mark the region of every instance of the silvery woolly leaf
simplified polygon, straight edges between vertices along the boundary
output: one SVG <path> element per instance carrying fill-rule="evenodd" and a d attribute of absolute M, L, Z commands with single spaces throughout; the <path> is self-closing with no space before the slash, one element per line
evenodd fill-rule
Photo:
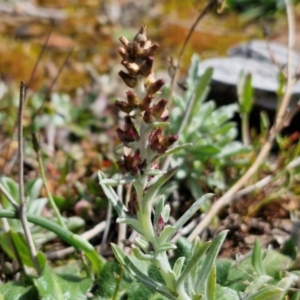
<path fill-rule="evenodd" d="M 126 218 L 126 215 L 127 209 L 119 199 L 119 198 L 111 186 L 108 186 L 102 183 L 102 180 L 105 180 L 106 178 L 103 172 L 99 171 L 98 172 L 99 183 L 108 199 L 110 200 L 114 208 L 117 212 L 120 218 Z"/>

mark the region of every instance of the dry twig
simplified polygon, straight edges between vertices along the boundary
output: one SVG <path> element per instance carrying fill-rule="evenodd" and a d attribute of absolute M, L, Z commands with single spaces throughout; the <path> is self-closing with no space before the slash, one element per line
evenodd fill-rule
<path fill-rule="evenodd" d="M 31 256 L 33 262 L 36 270 L 39 275 L 40 273 L 40 268 L 37 259 L 37 253 L 32 236 L 30 230 L 28 221 L 26 215 L 26 201 L 24 193 L 24 173 L 23 166 L 24 162 L 23 143 L 23 106 L 25 98 L 25 86 L 24 82 L 20 82 L 20 97 L 19 101 L 18 120 L 18 147 L 19 169 L 19 192 L 20 204 L 17 211 L 18 211 L 19 216 L 24 232 L 27 243 Z"/>

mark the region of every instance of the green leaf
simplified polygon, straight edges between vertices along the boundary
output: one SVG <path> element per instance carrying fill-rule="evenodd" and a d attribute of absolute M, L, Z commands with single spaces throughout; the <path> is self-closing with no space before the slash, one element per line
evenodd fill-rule
<path fill-rule="evenodd" d="M 126 218 L 117 218 L 117 222 L 120 223 L 124 223 L 129 225 L 135 230 L 139 233 L 141 233 L 141 228 L 140 223 L 137 219 L 129 217 L 124 217 Z"/>
<path fill-rule="evenodd" d="M 115 261 L 108 261 L 103 267 L 101 271 L 100 275 L 97 281 L 99 288 L 100 293 L 104 300 L 112 297 L 115 291 L 116 287 L 116 281 L 115 274 L 120 274 L 120 265 Z M 124 283 L 124 281 L 122 285 L 123 287 Z"/>
<path fill-rule="evenodd" d="M 258 291 L 264 285 L 271 280 L 272 280 L 272 277 L 264 275 L 263 276 L 259 276 L 259 277 L 254 279 L 247 287 L 245 291 L 245 293 L 250 295 Z"/>
<path fill-rule="evenodd" d="M 27 213 L 35 215 L 41 215 L 41 213 L 45 207 L 48 202 L 47 198 L 30 198 L 27 203 L 26 209 Z"/>
<path fill-rule="evenodd" d="M 198 78 L 198 69 L 200 60 L 198 55 L 194 54 L 193 54 L 191 59 L 191 63 L 188 72 L 187 80 L 188 88 L 190 88 L 191 89 Z"/>
<path fill-rule="evenodd" d="M 214 194 L 208 193 L 195 201 L 191 207 L 178 219 L 174 226 L 174 230 L 177 231 L 194 215 L 194 213 L 198 211 L 198 210 L 205 201 L 211 198 Z"/>
<path fill-rule="evenodd" d="M 163 230 L 160 235 L 158 239 L 158 244 L 165 243 L 163 242 L 170 241 L 172 237 L 173 237 L 176 232 L 176 230 L 174 226 L 168 225 L 163 229 Z"/>
<path fill-rule="evenodd" d="M 102 188 L 106 196 L 112 204 L 114 208 L 117 212 L 120 217 L 125 218 L 127 209 L 120 200 L 119 198 L 111 186 L 107 186 L 107 185 L 102 183 L 102 180 L 107 180 L 103 172 L 99 171 L 98 172 L 98 176 L 100 185 Z"/>
<path fill-rule="evenodd" d="M 170 250 L 174 250 L 176 249 L 176 245 L 173 243 L 169 242 L 165 242 L 165 243 L 160 244 L 158 249 L 158 253 L 163 252 L 169 251 Z"/>
<path fill-rule="evenodd" d="M 156 299 L 157 295 L 156 293 L 156 298 L 153 294 L 153 291 L 149 289 L 144 285 L 141 284 L 137 282 L 134 282 L 128 286 L 127 298 L 125 299 L 130 300 L 150 300 L 159 299 L 163 300 L 162 296 L 158 296 L 161 298 L 157 298 Z"/>
<path fill-rule="evenodd" d="M 196 282 L 195 290 L 197 294 L 203 294 L 205 291 L 206 283 L 209 275 L 214 264 L 219 251 L 224 241 L 228 231 L 224 230 L 225 231 L 222 231 L 215 237 L 207 254 L 200 270 L 198 273 L 198 276 Z"/>
<path fill-rule="evenodd" d="M 6 253 L 9 256 L 13 259 L 18 259 L 21 264 L 24 268 L 24 266 L 35 269 L 34 268 L 34 263 L 32 262 L 30 252 L 28 248 L 27 243 L 24 237 L 20 232 L 16 232 L 12 230 L 8 231 L 10 232 L 3 232 L 0 237 L 0 243 L 3 249 Z"/>
<path fill-rule="evenodd" d="M 194 242 L 193 243 L 193 251 L 192 255 L 183 271 L 179 277 L 176 283 L 176 289 L 181 285 L 183 284 L 186 279 L 191 273 L 194 268 L 197 267 L 198 263 L 200 259 L 205 253 L 211 244 L 211 242 L 206 242 L 202 244 L 199 239 L 196 238 Z"/>
<path fill-rule="evenodd" d="M 202 76 L 200 77 L 194 92 L 195 93 L 194 98 L 195 96 L 195 100 L 191 109 L 191 117 L 195 117 L 198 113 L 202 104 L 202 103 L 205 99 L 208 93 L 210 88 L 209 83 L 210 83 L 213 72 L 213 68 L 207 68 Z"/>
<path fill-rule="evenodd" d="M 244 299 L 241 294 L 234 290 L 227 287 L 222 287 L 218 285 L 217 285 L 216 289 L 216 293 L 215 298 L 217 300 L 239 300 Z M 248 300 L 248 298 L 246 299 Z"/>
<path fill-rule="evenodd" d="M 219 147 L 212 145 L 199 145 L 195 144 L 195 146 L 191 149 L 191 153 L 196 153 L 198 158 L 199 157 L 201 156 L 203 157 L 202 160 L 206 157 L 209 156 L 213 156 L 221 152 L 221 150 Z"/>
<path fill-rule="evenodd" d="M 25 189 L 25 196 L 32 200 L 39 198 L 40 193 L 43 186 L 43 182 L 41 178 L 38 178 L 36 179 L 31 180 L 26 184 Z"/>
<path fill-rule="evenodd" d="M 264 269 L 262 256 L 262 252 L 258 239 L 256 239 L 255 242 L 253 252 L 251 257 L 252 259 L 252 264 L 258 276 L 262 276 L 267 274 L 266 273 Z"/>
<path fill-rule="evenodd" d="M 158 157 L 162 158 L 169 155 L 176 153 L 182 150 L 193 146 L 193 144 L 191 143 L 187 143 L 183 144 L 176 146 L 172 147 L 174 148 L 169 149 L 163 154 Z"/>
<path fill-rule="evenodd" d="M 238 109 L 238 107 L 236 103 L 232 103 L 234 104 L 230 104 L 222 106 L 212 112 L 211 119 L 210 119 L 215 126 L 213 127 L 218 128 L 226 122 L 233 118 Z"/>
<path fill-rule="evenodd" d="M 34 279 L 34 283 L 40 295 L 41 299 L 58 300 L 87 300 L 86 294 L 92 286 L 93 282 L 92 278 L 82 278 L 78 276 L 74 276 L 73 274 L 65 275 L 58 275 L 46 264 L 43 269 L 41 276 L 38 278 Z"/>
<path fill-rule="evenodd" d="M 206 290 L 206 298 L 211 300 L 215 300 L 216 286 L 216 270 L 215 263 L 212 268 L 207 281 Z"/>
<path fill-rule="evenodd" d="M 162 211 L 164 206 L 164 195 L 161 195 L 158 200 L 155 206 L 155 211 L 153 220 L 153 224 L 157 224 Z"/>
<path fill-rule="evenodd" d="M 232 142 L 223 147 L 220 152 L 217 156 L 219 158 L 224 158 L 230 156 L 238 155 L 240 154 L 247 153 L 252 149 L 249 147 L 247 147 L 242 144 L 242 143 L 235 141 L 236 142 Z"/>
<path fill-rule="evenodd" d="M 292 296 L 291 300 L 300 300 L 300 291 L 298 291 Z"/>
<path fill-rule="evenodd" d="M 146 192 L 143 198 L 144 207 L 147 207 L 147 203 L 156 199 L 156 195 L 159 191 L 160 187 L 170 179 L 178 169 L 178 167 L 177 167 L 170 169 L 158 179 L 156 180 L 158 181 L 154 182 Z M 143 207 L 142 207 L 139 209 L 143 209 Z"/>
<path fill-rule="evenodd" d="M 149 276 L 148 276 L 139 270 L 141 269 L 135 265 L 125 254 L 121 249 L 121 248 L 114 244 L 111 244 L 114 254 L 120 263 L 120 264 L 124 266 L 129 273 L 135 278 L 144 284 L 149 288 L 155 291 L 160 293 L 169 299 L 175 299 L 175 298 L 169 291 L 166 287 L 150 278 Z"/>
<path fill-rule="evenodd" d="M 19 203 L 19 188 L 17 183 L 12 179 L 8 177 L 2 177 L 1 180 L 2 183 L 7 192 L 8 192 L 17 203 Z M 7 209 L 13 208 L 12 206 L 6 198 L 6 197 L 3 198 L 6 200 L 3 204 L 3 207 Z"/>
<path fill-rule="evenodd" d="M 173 271 L 178 278 L 181 272 L 186 258 L 184 257 L 179 257 L 176 261 L 173 268 Z"/>
<path fill-rule="evenodd" d="M 22 282 L 18 281 L 13 281 L 15 282 L 8 282 L 4 284 L 0 284 L 0 300 L 24 300 L 39 299 L 38 293 L 37 292 L 34 286 L 25 286 Z"/>
<path fill-rule="evenodd" d="M 260 114 L 260 128 L 262 132 L 263 132 L 269 129 L 270 127 L 270 120 L 268 115 L 265 111 L 261 111 Z"/>
<path fill-rule="evenodd" d="M 253 98 L 254 92 L 252 86 L 252 77 L 250 73 L 246 74 L 247 75 L 241 74 L 240 76 L 238 84 L 238 97 L 240 104 L 240 113 L 244 113 L 249 114 L 251 111 L 253 104 Z"/>
<path fill-rule="evenodd" d="M 59 225 L 52 221 L 36 216 L 27 214 L 28 221 L 36 225 L 38 225 L 54 233 L 63 240 L 68 243 L 74 247 L 82 250 L 92 263 L 93 267 L 98 275 L 104 263 L 104 259 L 100 256 L 98 254 L 95 250 L 93 246 L 85 239 L 63 228 Z M 11 218 L 15 219 L 19 217 L 15 211 L 4 210 L 0 210 L 0 217 Z"/>
<path fill-rule="evenodd" d="M 230 269 L 233 263 L 233 260 L 225 259 L 217 259 L 215 265 L 216 263 L 217 283 L 224 286 L 227 280 Z"/>
<path fill-rule="evenodd" d="M 263 288 L 255 293 L 248 296 L 247 299 L 248 300 L 282 300 L 283 297 L 285 293 L 285 290 L 283 290 L 275 286 L 270 286 Z"/>

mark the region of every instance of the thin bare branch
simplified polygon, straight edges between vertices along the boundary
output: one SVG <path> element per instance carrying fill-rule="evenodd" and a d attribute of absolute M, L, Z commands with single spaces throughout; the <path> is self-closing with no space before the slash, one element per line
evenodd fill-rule
<path fill-rule="evenodd" d="M 74 50 L 74 47 L 68 54 L 64 62 L 61 66 L 49 89 L 47 91 L 44 100 L 39 108 L 35 114 L 33 118 L 33 119 L 40 114 L 44 106 L 45 102 L 49 101 L 51 93 L 53 89 L 53 88 L 57 81 L 62 71 L 66 65 Z"/>
<path fill-rule="evenodd" d="M 175 69 L 171 82 L 171 86 L 168 99 L 168 105 L 170 106 L 172 102 L 172 97 L 178 77 L 182 57 L 185 51 L 187 45 L 195 29 L 200 21 L 202 20 L 204 16 L 214 9 L 216 6 L 220 4 L 220 0 L 210 0 L 200 13 L 195 21 L 191 27 L 182 47 L 179 54 L 178 59 L 177 65 L 176 67 L 174 63 Z"/>
<path fill-rule="evenodd" d="M 17 210 L 19 209 L 19 205 L 18 204 L 9 193 L 2 184 L 0 181 L 0 190 L 6 197 L 13 207 Z"/>
<path fill-rule="evenodd" d="M 34 67 L 31 73 L 31 76 L 27 84 L 26 83 L 26 88 L 28 88 L 31 84 L 33 80 L 33 78 L 37 69 L 38 65 L 41 60 L 41 58 L 43 54 L 44 53 L 48 43 L 53 30 L 53 27 L 49 32 L 46 39 L 45 44 L 44 42 L 43 47 L 40 53 L 39 54 L 38 59 L 37 59 Z"/>
<path fill-rule="evenodd" d="M 32 236 L 30 230 L 28 221 L 26 215 L 26 201 L 24 193 L 24 173 L 23 166 L 24 168 L 23 137 L 23 106 L 25 98 L 25 84 L 21 80 L 20 87 L 20 94 L 18 114 L 18 147 L 19 169 L 19 191 L 20 205 L 18 211 L 19 216 L 24 232 L 27 242 L 28 247 L 31 255 L 32 260 L 35 266 L 37 273 L 40 274 L 40 268 L 37 259 L 37 253 Z"/>

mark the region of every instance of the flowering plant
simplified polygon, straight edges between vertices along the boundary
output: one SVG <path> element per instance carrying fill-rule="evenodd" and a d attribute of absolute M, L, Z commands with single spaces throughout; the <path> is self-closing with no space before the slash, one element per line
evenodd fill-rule
<path fill-rule="evenodd" d="M 172 226 L 168 224 L 170 212 L 170 206 L 165 203 L 164 195 L 159 194 L 161 186 L 177 171 L 178 167 L 164 171 L 159 169 L 159 159 L 191 145 L 187 144 L 174 146 L 178 138 L 177 135 L 164 135 L 163 129 L 169 125 L 167 122 L 169 114 L 166 108 L 167 101 L 163 99 L 157 100 L 159 92 L 165 82 L 160 79 L 156 80 L 153 69 L 154 55 L 159 46 L 146 38 L 146 26 L 143 25 L 131 43 L 124 37 L 119 38 L 123 46 L 117 50 L 122 58 L 122 64 L 128 72 L 120 71 L 119 74 L 125 84 L 132 89 L 127 92 L 127 101 L 117 100 L 115 104 L 125 115 L 123 129 L 119 127 L 116 131 L 122 143 L 123 152 L 118 163 L 120 170 L 124 175 L 121 180 L 107 179 L 100 170 L 99 175 L 100 184 L 109 199 L 119 215 L 118 222 L 127 224 L 140 234 L 131 245 L 134 259 L 130 259 L 118 245 L 112 244 L 113 251 L 120 264 L 124 266 L 133 276 L 151 288 L 170 299 L 200 299 L 201 295 L 206 295 L 208 278 L 214 271 L 214 261 L 227 232 L 222 232 L 217 236 L 212 245 L 209 241 L 202 244 L 198 238 L 194 241 L 190 257 L 179 257 L 172 267 L 167 254 L 168 250 L 176 250 L 176 245 L 170 240 L 177 232 L 212 194 L 206 195 L 197 200 L 183 216 Z M 122 202 L 112 187 L 118 185 L 132 182 L 133 188 L 127 208 Z M 155 266 L 162 278 L 161 283 L 141 271 L 141 262 L 147 262 Z M 200 265 L 200 258 L 210 249 L 206 256 L 205 263 Z M 154 208 L 154 216 L 151 215 Z"/>

